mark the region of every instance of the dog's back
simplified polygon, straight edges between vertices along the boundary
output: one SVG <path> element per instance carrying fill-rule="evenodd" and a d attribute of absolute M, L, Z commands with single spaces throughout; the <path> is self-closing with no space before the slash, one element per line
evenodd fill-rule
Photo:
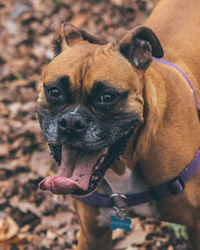
<path fill-rule="evenodd" d="M 192 69 L 192 73 L 197 80 L 198 78 L 198 86 L 196 86 L 197 95 L 199 96 L 200 82 L 200 47 L 199 43 L 200 35 L 200 0 L 192 0 L 188 1 L 180 0 L 161 0 L 146 23 L 147 26 L 151 27 L 158 36 L 164 49 L 165 54 L 165 58 L 171 61 L 178 63 L 180 65 L 184 61 L 188 68 Z"/>

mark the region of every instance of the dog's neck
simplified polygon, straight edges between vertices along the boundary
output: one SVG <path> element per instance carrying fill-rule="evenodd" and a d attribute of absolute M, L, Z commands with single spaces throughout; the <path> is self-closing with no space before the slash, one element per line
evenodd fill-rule
<path fill-rule="evenodd" d="M 176 176 L 182 171 L 187 164 L 191 162 L 199 146 L 198 143 L 199 134 L 194 135 L 198 130 L 193 130 L 191 124 L 197 124 L 196 127 L 200 126 L 199 125 L 198 117 L 195 121 L 192 115 L 192 110 L 196 113 L 196 108 L 191 101 L 186 107 L 180 98 L 182 92 L 186 92 L 188 100 L 193 100 L 193 95 L 183 78 L 182 81 L 172 82 L 168 79 L 174 79 L 174 76 L 181 78 L 180 73 L 165 66 L 158 64 L 157 65 L 153 65 L 147 73 L 148 82 L 146 82 L 144 98 L 145 98 L 144 117 L 144 124 L 137 130 L 135 134 L 130 140 L 124 155 L 121 157 L 119 162 L 106 173 L 105 178 L 113 192 L 127 193 L 131 193 L 135 192 L 135 183 L 142 182 L 146 185 L 137 185 L 143 187 L 142 191 L 144 191 L 144 186 L 154 186 L 159 185 Z M 139 163 L 140 165 L 140 170 L 144 176 L 142 178 L 135 173 L 135 166 Z M 154 70 L 161 72 L 160 79 L 154 80 Z M 177 99 L 169 100 L 171 91 L 177 94 Z M 169 150 L 173 151 L 172 158 L 165 157 L 165 153 Z M 184 123 L 188 128 L 188 135 L 182 134 L 186 130 L 181 130 Z M 182 149 L 187 147 L 190 147 L 186 153 L 182 154 Z M 182 115 L 186 110 L 191 119 Z M 124 178 L 129 188 L 121 184 Z M 179 134 L 179 140 L 174 141 L 175 135 Z M 177 118 L 177 109 L 180 117 Z M 159 147 L 159 151 L 158 155 L 156 148 Z M 180 158 L 177 164 L 176 157 Z M 193 149 L 188 145 L 194 145 Z M 160 84 L 160 86 L 155 86 L 155 84 Z M 166 93 L 164 97 L 162 93 Z M 160 148 L 161 144 L 164 148 Z M 157 73 L 157 78 L 160 76 Z M 163 133 L 163 128 L 166 133 Z M 170 107 L 169 103 L 172 103 Z M 173 110 L 176 110 L 175 114 Z M 151 147 L 148 146 L 150 143 Z M 174 164 L 176 162 L 176 167 Z M 141 191 L 140 189 L 136 191 Z"/>
<path fill-rule="evenodd" d="M 137 146 L 135 152 L 133 165 L 139 162 L 141 166 L 141 170 L 149 187 L 159 185 L 179 174 L 192 160 L 199 147 L 200 133 L 198 116 L 192 115 L 197 112 L 193 101 L 194 98 L 187 83 L 178 71 L 171 68 L 160 63 L 152 63 L 152 65 L 146 73 L 144 95 L 146 107 L 144 111 L 145 119 L 144 125 L 140 134 Z M 187 98 L 188 102 L 186 104 L 183 97 Z M 176 99 L 171 93 L 176 93 Z M 157 74 L 153 74 L 156 70 Z M 177 78 L 177 82 L 173 80 Z M 153 78 L 156 75 L 156 79 Z"/>
<path fill-rule="evenodd" d="M 140 192 L 148 190 L 148 188 L 145 182 L 137 173 L 126 167 L 124 173 L 120 175 L 114 171 L 113 170 L 112 168 L 107 170 L 106 174 L 105 174 L 104 178 L 111 189 L 112 191 L 112 193 L 125 194 L 131 194 Z"/>
<path fill-rule="evenodd" d="M 131 157 L 132 159 L 133 155 L 131 154 L 127 154 L 128 150 L 126 150 L 126 154 L 121 156 L 119 160 L 116 162 L 114 166 L 107 170 L 105 174 L 104 179 L 109 187 L 109 189 L 105 189 L 109 194 L 110 195 L 114 193 L 123 194 L 131 194 L 139 192 L 146 191 L 148 188 L 143 177 L 138 170 L 138 168 L 133 169 Z M 131 140 L 127 146 L 129 148 L 132 141 L 132 138 Z"/>
<path fill-rule="evenodd" d="M 134 187 L 133 182 L 133 175 L 134 177 L 133 171 L 132 171 L 126 166 L 126 162 L 121 158 L 113 167 L 107 170 L 105 175 L 104 178 L 111 189 L 111 192 L 114 193 L 125 194 L 129 194 L 132 192 L 133 192 Z"/>
<path fill-rule="evenodd" d="M 99 193 L 109 196 L 112 194 L 124 194 L 122 195 L 139 193 L 148 190 L 148 188 L 144 179 L 139 173 L 139 171 L 134 171 L 133 173 L 133 170 L 126 166 L 125 162 L 122 160 L 118 161 L 118 166 L 116 168 L 112 167 L 113 168 L 108 169 L 104 177 L 104 181 L 101 186 L 98 190 Z M 135 214 L 139 214 L 137 215 L 152 217 L 157 218 L 161 217 L 156 207 L 155 202 L 147 202 L 142 204 L 135 206 L 127 208 L 127 212 L 128 214 L 133 212 Z M 102 208 L 100 210 L 100 222 L 105 221 L 107 217 L 109 217 L 112 212 L 115 212 L 111 208 L 108 213 L 108 211 L 109 210 Z M 121 168 L 120 170 L 119 172 L 119 168 Z"/>

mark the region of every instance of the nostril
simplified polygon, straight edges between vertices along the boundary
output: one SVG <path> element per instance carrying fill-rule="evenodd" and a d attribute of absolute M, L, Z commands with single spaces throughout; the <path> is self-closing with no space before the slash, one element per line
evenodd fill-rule
<path fill-rule="evenodd" d="M 67 128 L 67 123 L 65 119 L 61 119 L 59 122 L 59 126 L 61 130 L 66 130 Z"/>
<path fill-rule="evenodd" d="M 76 120 L 74 123 L 74 130 L 78 132 L 79 132 L 84 130 L 86 126 L 84 121 L 80 120 Z"/>
<path fill-rule="evenodd" d="M 79 135 L 85 131 L 87 126 L 85 118 L 78 116 L 69 116 L 68 114 L 68 116 L 60 118 L 58 122 L 58 126 L 60 131 L 65 132 L 73 133 L 74 132 L 75 134 L 79 134 Z"/>

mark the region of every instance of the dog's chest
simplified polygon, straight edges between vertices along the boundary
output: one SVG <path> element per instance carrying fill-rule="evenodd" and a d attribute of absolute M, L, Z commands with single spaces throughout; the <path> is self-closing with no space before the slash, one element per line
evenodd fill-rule
<path fill-rule="evenodd" d="M 119 175 L 110 169 L 108 169 L 104 177 L 104 178 L 112 191 L 110 191 L 114 194 L 116 193 L 119 194 L 132 194 L 142 192 L 147 190 L 148 188 L 145 182 L 139 177 L 130 170 L 131 169 L 126 168 L 126 170 L 124 174 L 123 175 Z M 159 218 L 160 216 L 154 201 L 150 202 L 149 202 L 128 208 L 128 212 L 133 212 L 141 216 L 151 217 L 155 218 Z M 106 208 L 100 208 L 100 213 L 98 217 L 98 221 L 99 225 L 106 225 L 110 223 L 110 216 L 116 213 L 114 209 Z M 101 193 L 103 193 L 103 190 L 101 190 Z"/>

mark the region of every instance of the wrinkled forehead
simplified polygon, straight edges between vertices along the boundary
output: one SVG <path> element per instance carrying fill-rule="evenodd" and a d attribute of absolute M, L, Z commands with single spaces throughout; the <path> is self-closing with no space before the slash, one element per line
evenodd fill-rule
<path fill-rule="evenodd" d="M 121 89 L 128 89 L 132 86 L 133 80 L 136 84 L 137 79 L 134 79 L 134 74 L 136 74 L 136 71 L 126 59 L 115 49 L 114 44 L 103 45 L 83 44 L 72 47 L 67 49 L 57 56 L 46 68 L 43 76 L 43 80 L 45 85 L 50 84 L 57 81 L 55 80 L 61 77 L 68 76 L 70 80 L 71 88 L 79 88 L 81 84 L 85 90 L 90 90 L 93 86 L 94 82 L 105 82 L 116 88 Z"/>

